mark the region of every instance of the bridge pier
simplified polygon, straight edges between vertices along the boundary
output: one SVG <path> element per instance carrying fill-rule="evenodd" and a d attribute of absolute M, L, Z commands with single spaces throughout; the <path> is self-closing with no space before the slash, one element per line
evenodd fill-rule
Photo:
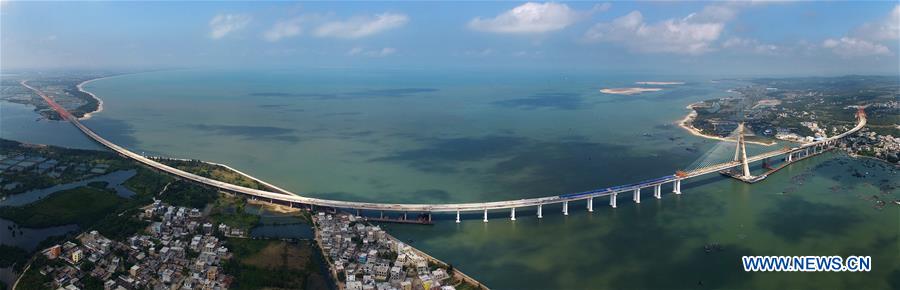
<path fill-rule="evenodd" d="M 673 183 L 673 193 L 680 195 L 681 193 L 680 184 L 681 186 L 681 180 L 675 180 Z"/>
<path fill-rule="evenodd" d="M 460 223 L 461 222 L 460 219 L 460 212 L 458 209 L 456 212 L 456 223 Z"/>
<path fill-rule="evenodd" d="M 593 212 L 593 196 L 591 196 L 587 201 L 587 206 L 588 212 Z"/>
<path fill-rule="evenodd" d="M 616 194 L 615 192 L 610 195 L 610 205 L 612 208 L 616 208 L 617 206 L 616 207 L 617 192 Z"/>
<path fill-rule="evenodd" d="M 562 210 L 564 215 L 568 215 L 568 201 L 566 201 L 568 200 L 564 201 L 563 208 Z"/>
<path fill-rule="evenodd" d="M 538 205 L 537 214 L 537 218 L 540 219 L 542 218 L 542 204 L 540 204 Z"/>
<path fill-rule="evenodd" d="M 516 219 L 515 215 L 516 209 L 514 206 L 512 209 L 511 207 L 511 214 L 510 219 L 511 221 L 515 221 Z"/>
<path fill-rule="evenodd" d="M 654 197 L 657 199 L 661 199 L 661 184 L 659 184 L 654 186 Z"/>
<path fill-rule="evenodd" d="M 791 152 L 789 152 L 786 159 L 786 162 L 790 163 L 791 161 L 792 163 L 792 157 L 793 153 Z"/>
<path fill-rule="evenodd" d="M 486 223 L 488 222 L 488 210 L 486 209 L 484 209 L 483 222 Z"/>
<path fill-rule="evenodd" d="M 634 190 L 633 197 L 634 202 L 639 204 L 640 202 L 640 188 L 637 188 Z"/>

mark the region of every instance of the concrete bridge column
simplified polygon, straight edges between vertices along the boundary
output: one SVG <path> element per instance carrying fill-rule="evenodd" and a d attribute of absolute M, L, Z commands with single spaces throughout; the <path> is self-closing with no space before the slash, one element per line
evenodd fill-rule
<path fill-rule="evenodd" d="M 460 212 L 458 209 L 456 212 L 456 223 L 460 223 Z"/>
<path fill-rule="evenodd" d="M 633 195 L 633 199 L 635 202 L 636 203 L 640 203 L 640 188 L 636 188 L 634 191 Z"/>
<path fill-rule="evenodd" d="M 488 211 L 489 210 L 485 209 L 484 210 L 483 222 L 486 223 L 488 222 Z"/>
<path fill-rule="evenodd" d="M 610 205 L 612 208 L 616 208 L 616 206 L 617 192 L 616 194 L 615 192 L 610 195 Z"/>
<path fill-rule="evenodd" d="M 511 208 L 511 214 L 510 219 L 511 221 L 515 221 L 516 220 L 515 213 L 516 212 L 516 208 L 512 207 L 514 208 Z"/>
<path fill-rule="evenodd" d="M 380 218 L 382 218 L 383 220 L 384 216 L 383 211 L 380 211 Z"/>
<path fill-rule="evenodd" d="M 654 197 L 658 199 L 661 199 L 661 184 L 659 184 L 654 186 Z"/>
<path fill-rule="evenodd" d="M 587 206 L 588 212 L 593 212 L 593 196 L 589 198 L 587 202 Z"/>
<path fill-rule="evenodd" d="M 542 217 L 542 204 L 540 204 L 538 205 L 537 214 L 537 218 L 541 219 Z"/>
<path fill-rule="evenodd" d="M 568 201 L 564 201 L 563 208 L 562 210 L 564 215 L 568 215 Z"/>
<path fill-rule="evenodd" d="M 791 161 L 792 163 L 792 157 L 793 153 L 788 153 L 786 160 L 786 162 L 790 163 Z"/>
<path fill-rule="evenodd" d="M 673 183 L 673 193 L 677 194 L 681 194 L 681 188 L 680 190 L 681 180 L 675 180 Z"/>

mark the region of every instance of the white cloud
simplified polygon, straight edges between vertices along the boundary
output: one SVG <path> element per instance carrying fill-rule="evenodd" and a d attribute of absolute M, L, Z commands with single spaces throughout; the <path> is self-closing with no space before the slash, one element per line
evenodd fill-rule
<path fill-rule="evenodd" d="M 784 50 L 781 46 L 770 44 L 762 43 L 755 39 L 752 39 L 733 37 L 722 43 L 722 48 L 731 49 L 736 51 L 756 53 L 757 54 L 773 55 L 778 54 Z"/>
<path fill-rule="evenodd" d="M 864 24 L 855 30 L 853 34 L 856 38 L 860 38 L 875 41 L 897 40 L 900 39 L 900 4 L 897 4 L 891 11 L 887 17 L 879 21 Z"/>
<path fill-rule="evenodd" d="M 734 3 L 725 3 L 705 6 L 700 12 L 690 14 L 685 18 L 692 21 L 699 22 L 726 22 L 732 20 L 737 16 L 739 7 L 749 3 L 736 2 Z"/>
<path fill-rule="evenodd" d="M 218 14 L 210 20 L 209 24 L 210 30 L 210 37 L 214 39 L 219 39 L 227 35 L 232 32 L 242 29 L 251 21 L 251 17 L 243 14 Z"/>
<path fill-rule="evenodd" d="M 542 3 L 528 2 L 500 14 L 493 18 L 481 19 L 483 18 L 475 18 L 468 23 L 468 26 L 474 30 L 497 33 L 511 33 L 515 34 L 544 33 L 563 29 L 591 13 L 597 11 L 605 11 L 611 6 L 607 3 L 596 5 L 589 13 L 582 13 L 572 9 L 568 5 L 550 2 Z"/>
<path fill-rule="evenodd" d="M 883 42 L 890 42 L 896 44 L 900 37 L 900 4 L 893 7 L 886 17 L 877 21 L 866 23 L 856 28 L 849 34 L 838 39 L 832 38 L 827 39 L 822 43 L 822 47 L 830 50 L 834 53 L 845 58 L 888 55 L 892 54 L 891 50 Z"/>
<path fill-rule="evenodd" d="M 297 17 L 290 19 L 276 22 L 270 29 L 264 32 L 263 37 L 267 40 L 271 42 L 282 40 L 280 39 L 296 36 L 302 33 L 302 26 L 303 18 L 299 17 Z"/>
<path fill-rule="evenodd" d="M 624 16 L 618 18 L 609 23 L 599 23 L 590 28 L 583 37 L 589 41 L 595 41 L 619 43 L 635 51 L 644 52 L 656 52 L 686 54 L 700 54 L 714 50 L 712 43 L 718 39 L 724 28 L 724 21 L 733 17 L 734 13 L 726 13 L 721 11 L 708 11 L 689 15 L 681 19 L 671 19 L 652 24 L 645 23 L 642 14 L 638 11 L 634 11 Z"/>
<path fill-rule="evenodd" d="M 373 17 L 354 17 L 344 21 L 333 21 L 324 23 L 315 29 L 314 34 L 320 37 L 325 37 L 346 38 L 351 39 L 364 37 L 376 34 L 385 31 L 403 26 L 409 21 L 409 17 L 403 14 L 391 13 L 378 14 Z"/>
<path fill-rule="evenodd" d="M 824 41 L 822 46 L 826 48 L 831 49 L 834 53 L 846 58 L 867 56 L 884 55 L 888 55 L 892 52 L 884 45 L 860 39 L 848 37 L 843 37 L 839 39 L 827 39 Z"/>
<path fill-rule="evenodd" d="M 355 47 L 348 51 L 348 55 L 354 56 L 361 55 L 359 56 L 378 57 L 383 57 L 388 56 L 393 54 L 397 52 L 396 48 L 386 47 L 379 50 L 367 50 L 361 47 Z"/>

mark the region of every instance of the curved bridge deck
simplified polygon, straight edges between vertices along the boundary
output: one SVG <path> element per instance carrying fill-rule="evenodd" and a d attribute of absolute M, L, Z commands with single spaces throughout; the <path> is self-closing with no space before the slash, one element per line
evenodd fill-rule
<path fill-rule="evenodd" d="M 512 209 L 511 218 L 515 220 L 515 208 L 528 207 L 538 207 L 538 216 L 541 216 L 542 205 L 563 203 L 563 214 L 568 214 L 568 203 L 572 201 L 587 200 L 589 210 L 593 210 L 593 197 L 611 196 L 610 205 L 615 208 L 617 193 L 633 193 L 633 201 L 640 203 L 640 191 L 645 188 L 654 187 L 654 197 L 658 199 L 661 195 L 661 186 L 670 182 L 674 193 L 680 194 L 680 185 L 682 180 L 728 169 L 742 165 L 736 161 L 718 164 L 680 174 L 670 175 L 626 185 L 622 185 L 582 192 L 515 200 L 484 202 L 441 204 L 421 204 L 379 203 L 344 201 L 307 197 L 297 195 L 259 190 L 240 186 L 204 177 L 174 168 L 133 152 L 111 142 L 100 136 L 84 125 L 80 121 L 42 92 L 23 81 L 22 85 L 36 92 L 65 119 L 69 121 L 90 138 L 121 155 L 166 173 L 229 192 L 244 194 L 253 197 L 288 203 L 292 206 L 297 205 L 307 205 L 348 209 L 404 212 L 408 211 L 419 212 L 457 212 L 457 222 L 461 212 L 484 211 L 485 222 L 487 219 L 487 210 Z M 782 155 L 791 155 L 812 148 L 826 149 L 838 139 L 842 138 L 859 130 L 866 124 L 865 113 L 861 110 L 857 113 L 858 124 L 852 129 L 839 135 L 819 141 L 802 145 L 797 147 L 780 149 L 748 157 L 749 163 Z"/>

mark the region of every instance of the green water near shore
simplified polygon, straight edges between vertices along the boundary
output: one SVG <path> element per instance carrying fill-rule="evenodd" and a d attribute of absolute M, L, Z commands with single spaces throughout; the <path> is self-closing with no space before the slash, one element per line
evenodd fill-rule
<path fill-rule="evenodd" d="M 729 95 L 724 91 L 743 83 L 735 81 L 710 82 L 713 78 L 693 77 L 567 73 L 518 73 L 324 70 L 248 72 L 193 70 L 136 74 L 100 80 L 85 86 L 104 100 L 105 111 L 84 122 L 107 138 L 138 152 L 224 163 L 284 188 L 311 196 L 350 200 L 397 202 L 471 202 L 544 196 L 628 183 L 667 175 L 695 161 L 716 142 L 689 135 L 673 124 L 687 113 L 686 105 L 700 100 Z M 871 196 L 888 201 L 900 199 L 896 169 L 875 161 L 853 159 L 834 152 L 786 167 L 763 182 L 749 185 L 714 175 L 684 183 L 682 196 L 666 194 L 658 201 L 647 190 L 638 206 L 627 196 L 620 197 L 618 209 L 609 209 L 605 198 L 595 200 L 595 212 L 587 214 L 583 204 L 571 203 L 569 216 L 562 216 L 558 207 L 546 207 L 541 221 L 528 209 L 519 209 L 516 222 L 508 221 L 508 212 L 496 212 L 486 225 L 477 213 L 457 225 L 446 215 L 434 227 L 386 225 L 393 235 L 447 262 L 495 289 L 848 289 L 900 289 L 900 208 L 891 203 L 877 210 Z M 873 255 L 872 273 L 745 273 L 739 268 L 742 255 Z M 687 81 L 686 85 L 666 87 L 663 91 L 632 96 L 599 94 L 599 88 L 632 86 L 635 81 L 654 81 Z M 719 244 L 721 249 L 706 253 L 704 245 Z M 773 149 L 750 145 L 750 153 Z"/>

